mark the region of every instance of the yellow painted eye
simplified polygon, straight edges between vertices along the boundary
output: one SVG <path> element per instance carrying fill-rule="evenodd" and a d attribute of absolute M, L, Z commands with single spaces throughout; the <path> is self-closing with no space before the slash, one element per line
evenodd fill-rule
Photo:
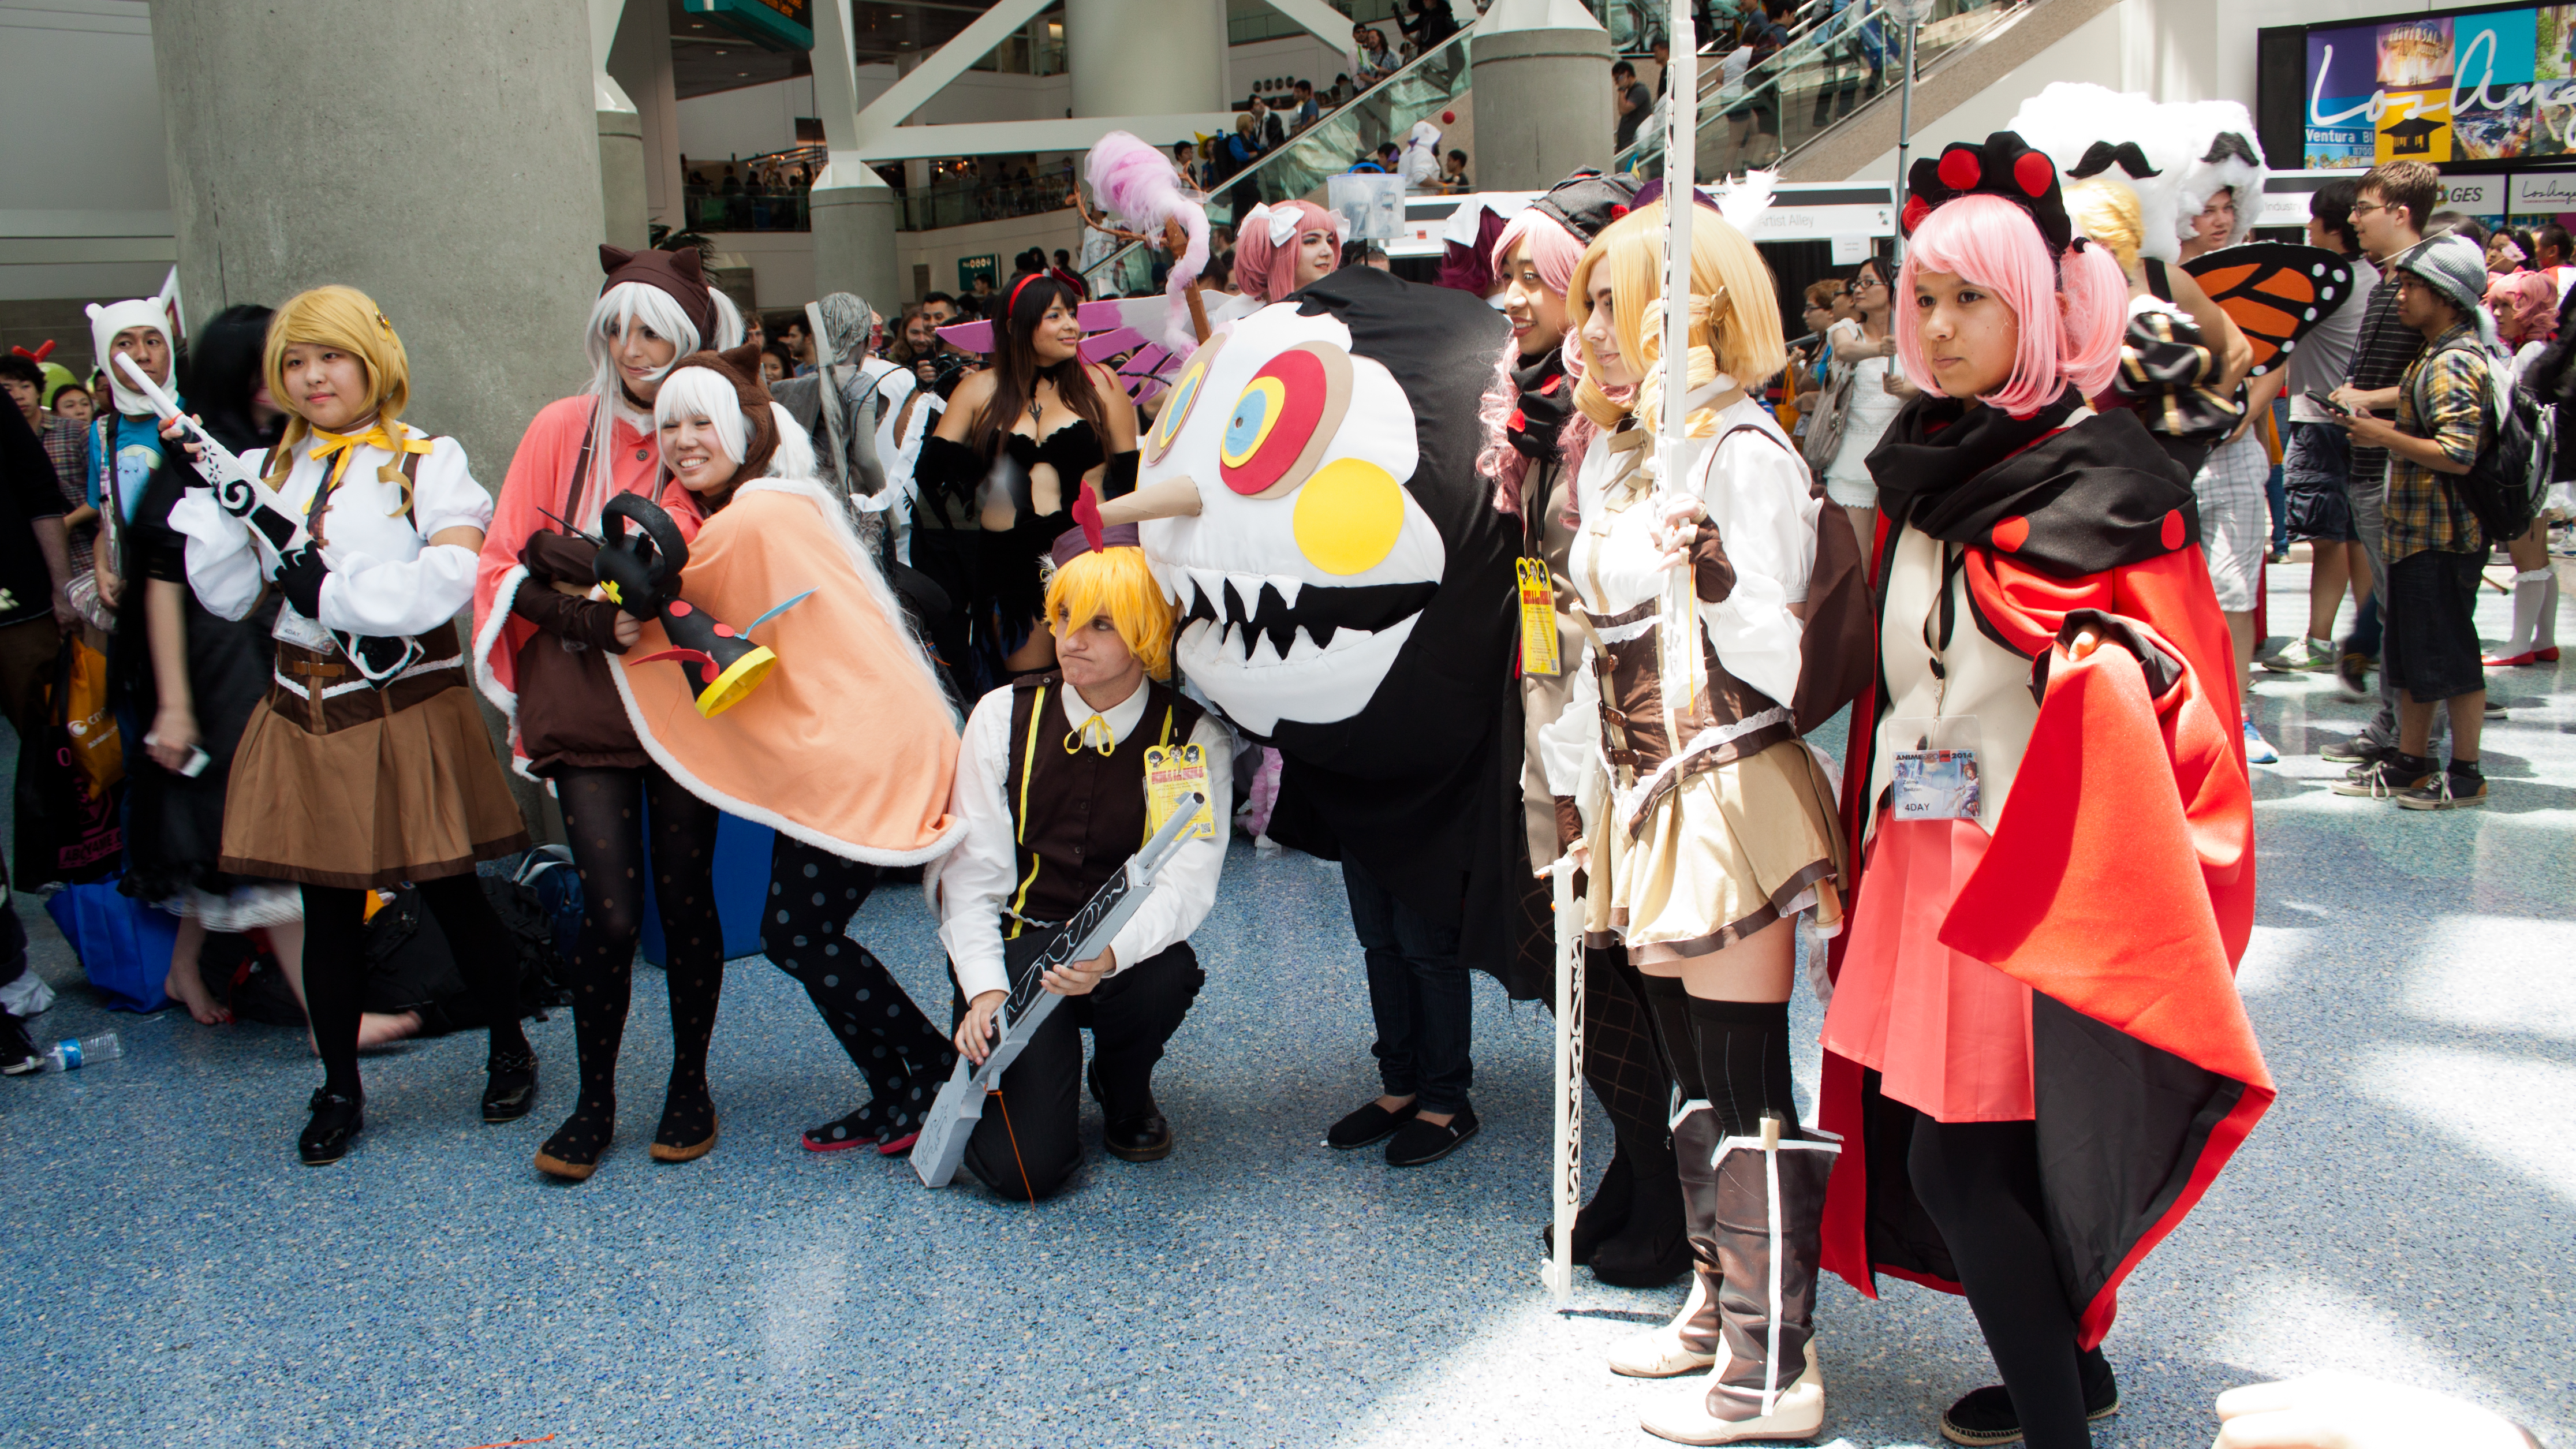
<path fill-rule="evenodd" d="M 1362 573 L 1384 560 L 1393 549 L 1405 521 L 1404 491 L 1385 469 L 1361 459 L 1343 458 L 1323 466 L 1304 482 L 1294 504 L 1293 529 L 1300 551 L 1315 566 L 1338 577 Z"/>
<path fill-rule="evenodd" d="M 1185 426 L 1201 393 L 1214 360 L 1226 339 L 1218 336 L 1199 348 L 1177 382 L 1168 391 L 1154 425 L 1147 435 L 1142 462 L 1158 462 Z"/>

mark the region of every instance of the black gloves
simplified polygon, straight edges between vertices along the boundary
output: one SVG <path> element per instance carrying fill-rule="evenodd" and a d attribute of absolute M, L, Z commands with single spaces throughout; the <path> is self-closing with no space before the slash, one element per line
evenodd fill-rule
<path fill-rule="evenodd" d="M 276 583 L 285 598 L 303 617 L 319 622 L 319 594 L 328 572 L 316 547 L 309 543 L 282 557 Z"/>

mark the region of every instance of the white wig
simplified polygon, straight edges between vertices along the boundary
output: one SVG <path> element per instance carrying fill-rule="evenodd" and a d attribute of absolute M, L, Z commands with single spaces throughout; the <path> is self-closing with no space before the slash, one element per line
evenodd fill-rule
<path fill-rule="evenodd" d="M 653 419 L 657 429 L 673 422 L 693 418 L 704 418 L 714 427 L 725 456 L 739 465 L 747 453 L 747 426 L 733 382 L 715 370 L 704 367 L 690 367 L 670 375 L 656 394 Z"/>

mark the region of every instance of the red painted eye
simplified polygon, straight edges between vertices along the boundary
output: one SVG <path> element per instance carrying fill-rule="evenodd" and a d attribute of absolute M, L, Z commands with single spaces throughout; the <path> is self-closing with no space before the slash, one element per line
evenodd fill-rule
<path fill-rule="evenodd" d="M 1288 349 L 1270 360 L 1244 387 L 1223 426 L 1219 446 L 1220 478 L 1232 491 L 1247 497 L 1276 497 L 1293 488 L 1313 471 L 1337 430 L 1349 401 L 1353 374 L 1347 354 L 1327 344 L 1307 343 Z"/>

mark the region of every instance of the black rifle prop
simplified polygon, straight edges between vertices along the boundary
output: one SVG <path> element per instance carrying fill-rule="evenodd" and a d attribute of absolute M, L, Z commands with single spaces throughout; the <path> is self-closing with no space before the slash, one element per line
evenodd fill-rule
<path fill-rule="evenodd" d="M 1206 803 L 1206 796 L 1194 792 L 1176 801 L 1169 819 L 1071 919 L 1056 928 L 1053 938 L 1013 979 L 998 1019 L 1001 1035 L 981 1067 L 962 1056 L 930 1108 L 911 1153 L 911 1162 L 926 1187 L 944 1187 L 953 1179 L 988 1094 L 1063 998 L 1043 988 L 1043 978 L 1053 968 L 1098 957 L 1149 896 L 1157 877 L 1180 846 Z"/>
<path fill-rule="evenodd" d="M 688 544 L 665 509 L 641 495 L 620 493 L 603 506 L 595 576 L 602 595 L 639 620 L 659 620 L 673 648 L 628 661 L 629 665 L 673 659 L 684 670 L 701 716 L 710 718 L 746 698 L 779 662 L 776 653 L 746 637 L 749 631 L 812 595 L 811 589 L 773 608 L 740 632 L 680 596 L 681 577 L 689 558 Z"/>

